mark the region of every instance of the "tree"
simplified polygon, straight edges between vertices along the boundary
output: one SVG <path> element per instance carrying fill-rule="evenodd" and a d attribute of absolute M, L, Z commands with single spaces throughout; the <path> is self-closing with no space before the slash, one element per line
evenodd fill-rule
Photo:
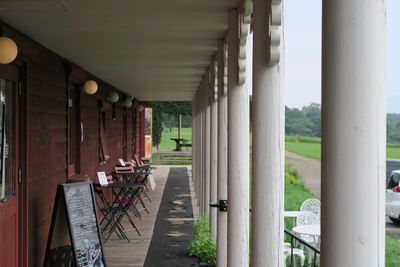
<path fill-rule="evenodd" d="M 192 103 L 187 101 L 186 102 L 168 101 L 154 101 L 152 102 L 148 102 L 147 106 L 153 108 L 153 145 L 158 146 L 161 141 L 161 136 L 163 129 L 163 118 L 168 118 L 170 115 L 178 119 L 179 115 L 184 115 L 184 125 L 185 123 L 185 117 L 189 115 L 191 119 Z"/>
<path fill-rule="evenodd" d="M 388 114 L 387 117 L 387 139 L 388 143 L 399 143 L 400 141 L 400 114 Z"/>
<path fill-rule="evenodd" d="M 285 112 L 286 112 L 285 125 L 285 129 L 286 135 L 310 136 L 317 137 L 321 137 L 321 105 L 319 104 L 313 103 L 308 106 L 304 106 L 302 109 L 286 107 Z"/>

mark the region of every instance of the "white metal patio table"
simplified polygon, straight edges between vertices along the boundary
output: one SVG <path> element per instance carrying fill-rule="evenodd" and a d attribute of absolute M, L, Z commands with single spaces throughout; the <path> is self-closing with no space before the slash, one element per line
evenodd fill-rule
<path fill-rule="evenodd" d="M 298 234 L 301 234 L 313 236 L 314 239 L 316 244 L 319 244 L 319 241 L 321 225 L 319 224 L 312 224 L 308 225 L 303 225 L 297 226 L 292 229 L 292 231 Z"/>

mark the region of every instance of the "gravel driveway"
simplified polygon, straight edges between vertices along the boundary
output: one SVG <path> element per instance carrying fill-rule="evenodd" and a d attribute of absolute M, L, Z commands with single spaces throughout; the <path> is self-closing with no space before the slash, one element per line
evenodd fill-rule
<path fill-rule="evenodd" d="M 321 165 L 320 160 L 315 159 L 303 156 L 290 152 L 286 151 L 285 157 L 286 159 L 286 163 L 294 169 L 298 171 L 303 178 L 305 184 L 307 188 L 311 190 L 313 194 L 320 198 L 321 194 Z"/>

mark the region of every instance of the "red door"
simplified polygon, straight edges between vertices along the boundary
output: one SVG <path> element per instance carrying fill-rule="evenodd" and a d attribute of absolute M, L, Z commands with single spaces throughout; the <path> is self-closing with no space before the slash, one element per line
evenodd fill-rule
<path fill-rule="evenodd" d="M 18 67 L 11 65 L 0 65 L 0 267 L 10 267 L 19 266 L 20 262 L 19 256 L 20 240 L 20 232 L 21 228 L 20 219 L 21 218 L 19 180 L 19 150 L 18 117 L 18 90 L 19 80 Z"/>

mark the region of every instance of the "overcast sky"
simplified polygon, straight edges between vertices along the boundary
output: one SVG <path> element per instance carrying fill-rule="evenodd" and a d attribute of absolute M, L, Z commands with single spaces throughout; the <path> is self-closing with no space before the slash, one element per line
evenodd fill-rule
<path fill-rule="evenodd" d="M 309 104 L 313 102 L 321 103 L 321 19 L 322 9 L 321 0 L 286 0 L 284 9 L 285 23 L 285 102 L 288 107 L 301 107 Z M 393 113 L 400 113 L 400 14 L 400 0 L 387 0 L 388 47 L 388 112 Z M 251 88 L 251 66 L 248 64 L 248 76 L 247 76 L 249 88 Z M 252 43 L 249 39 L 248 56 L 251 61 L 251 49 Z"/>

